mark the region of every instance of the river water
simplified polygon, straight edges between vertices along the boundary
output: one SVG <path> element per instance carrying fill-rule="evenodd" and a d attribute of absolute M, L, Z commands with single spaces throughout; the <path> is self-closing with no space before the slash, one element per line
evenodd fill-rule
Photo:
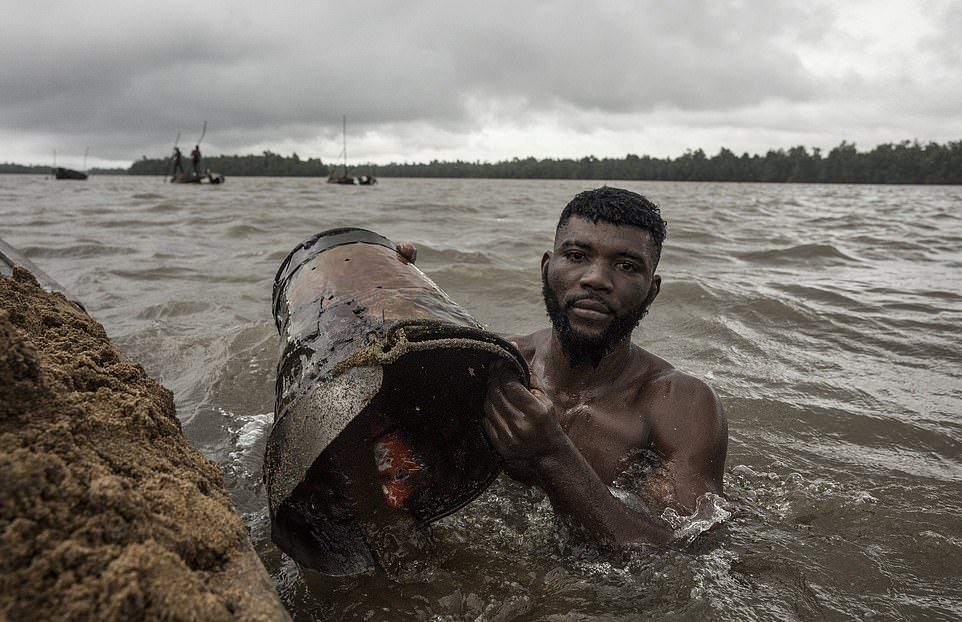
<path fill-rule="evenodd" d="M 0 234 L 80 299 L 130 358 L 173 391 L 185 434 L 194 446 L 224 468 L 226 485 L 280 594 L 295 620 L 852 620 L 962 620 L 962 272 L 962 187 L 798 185 L 615 182 L 659 202 L 670 227 L 662 261 L 663 291 L 634 337 L 637 343 L 706 381 L 718 391 L 729 419 L 730 440 L 724 508 L 732 515 L 682 548 L 604 556 L 573 545 L 558 535 L 546 501 L 503 478 L 467 508 L 434 526 L 438 558 L 401 577 L 326 578 L 300 568 L 272 545 L 260 464 L 272 414 L 278 346 L 270 305 L 273 273 L 291 248 L 312 233 L 335 226 L 358 226 L 417 244 L 419 267 L 491 331 L 516 334 L 545 327 L 538 268 L 562 207 L 576 192 L 599 185 L 589 181 L 447 180 L 385 179 L 372 188 L 329 186 L 319 179 L 231 178 L 222 186 L 171 186 L 158 177 L 93 177 L 87 182 L 56 181 L 36 176 L 0 176 Z"/>

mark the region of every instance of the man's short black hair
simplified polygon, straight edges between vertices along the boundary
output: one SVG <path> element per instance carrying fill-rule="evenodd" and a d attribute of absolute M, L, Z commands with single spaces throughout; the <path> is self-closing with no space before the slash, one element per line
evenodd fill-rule
<path fill-rule="evenodd" d="M 603 186 L 597 189 L 581 192 L 570 201 L 563 210 L 556 228 L 556 234 L 571 217 L 579 217 L 594 223 L 603 222 L 619 226 L 634 226 L 648 231 L 657 250 L 656 263 L 660 260 L 662 245 L 667 236 L 666 222 L 661 217 L 659 207 L 644 196 L 634 192 L 616 187 Z"/>

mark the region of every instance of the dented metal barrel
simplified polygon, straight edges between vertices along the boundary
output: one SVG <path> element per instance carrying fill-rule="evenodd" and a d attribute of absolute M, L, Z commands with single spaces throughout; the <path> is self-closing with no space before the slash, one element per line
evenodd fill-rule
<path fill-rule="evenodd" d="M 481 427 L 488 372 L 497 360 L 515 368 L 525 383 L 529 380 L 525 361 L 511 343 L 485 330 L 414 265 L 397 252 L 394 242 L 365 229 L 343 228 L 321 232 L 296 247 L 281 264 L 274 281 L 273 310 L 282 345 L 277 373 L 275 419 L 265 449 L 264 471 L 274 542 L 297 562 L 329 575 L 357 574 L 383 564 L 378 542 L 379 534 L 418 529 L 461 508 L 482 492 L 498 475 L 501 463 Z"/>

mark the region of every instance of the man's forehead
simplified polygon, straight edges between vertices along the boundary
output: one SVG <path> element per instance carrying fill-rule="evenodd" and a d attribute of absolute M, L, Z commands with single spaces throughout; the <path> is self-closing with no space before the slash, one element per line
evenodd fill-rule
<path fill-rule="evenodd" d="M 555 239 L 555 247 L 568 243 L 593 246 L 616 246 L 640 252 L 650 253 L 654 247 L 651 233 L 646 229 L 632 225 L 618 225 L 602 221 L 595 222 L 579 217 L 571 217 L 558 229 Z"/>

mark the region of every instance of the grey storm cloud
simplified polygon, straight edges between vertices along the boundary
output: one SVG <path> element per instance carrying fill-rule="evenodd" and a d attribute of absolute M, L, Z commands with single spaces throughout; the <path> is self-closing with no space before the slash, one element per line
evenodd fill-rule
<path fill-rule="evenodd" d="M 572 2 L 543 3 L 486 3 L 466 11 L 455 3 L 271 3 L 269 9 L 251 13 L 228 4 L 181 10 L 164 5 L 147 11 L 140 5 L 66 4 L 38 13 L 22 8 L 4 28 L 0 51 L 9 60 L 0 78 L 0 107 L 5 125 L 37 130 L 137 131 L 146 128 L 162 129 L 182 120 L 210 117 L 233 129 L 335 122 L 344 110 L 366 123 L 424 120 L 444 124 L 470 123 L 466 99 L 473 97 L 514 99 L 532 113 L 559 105 L 618 112 L 645 110 L 658 106 L 694 108 L 739 106 L 769 97 L 804 98 L 811 93 L 811 83 L 785 43 L 798 24 L 814 17 L 783 5 L 699 2 L 680 13 L 670 2 L 592 3 Z"/>
<path fill-rule="evenodd" d="M 521 2 L 302 2 L 279 0 L 254 8 L 228 2 L 143 4 L 91 0 L 86 3 L 48 3 L 5 7 L 0 22 L 0 52 L 6 60 L 0 72 L 0 132 L 73 135 L 102 143 L 94 150 L 108 158 L 137 157 L 132 151 L 168 143 L 176 130 L 190 140 L 204 118 L 210 120 L 224 149 L 262 143 L 273 138 L 306 139 L 337 134 L 342 113 L 358 128 L 425 126 L 466 134 L 485 122 L 478 108 L 518 124 L 560 111 L 624 115 L 661 111 L 732 114 L 769 102 L 808 102 L 851 86 L 871 94 L 873 87 L 854 76 L 846 86 L 811 74 L 800 56 L 799 44 L 814 46 L 833 33 L 833 14 L 822 5 L 784 1 L 763 2 L 694 0 L 672 3 L 653 0 Z M 950 40 L 932 36 L 927 43 L 933 50 L 959 49 Z M 945 9 L 958 22 L 959 10 Z"/>

